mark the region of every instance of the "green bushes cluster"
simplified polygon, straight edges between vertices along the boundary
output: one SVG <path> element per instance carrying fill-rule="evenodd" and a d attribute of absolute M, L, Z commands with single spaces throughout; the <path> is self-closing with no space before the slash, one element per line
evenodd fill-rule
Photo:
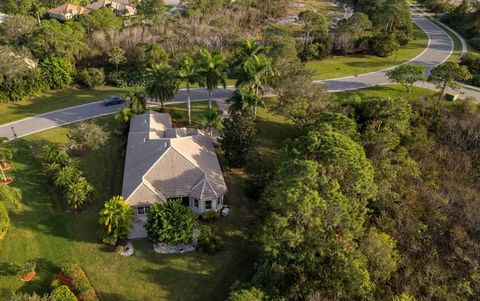
<path fill-rule="evenodd" d="M 78 209 L 89 200 L 94 189 L 92 185 L 87 181 L 82 172 L 78 167 L 78 163 L 68 155 L 66 151 L 51 145 L 44 145 L 42 152 L 42 158 L 45 170 L 55 186 L 61 189 L 68 204 L 71 208 Z"/>
<path fill-rule="evenodd" d="M 41 71 L 37 69 L 33 69 L 21 74 L 7 79 L 2 83 L 0 85 L 0 103 L 4 103 L 10 101 L 18 101 L 30 97 L 39 95 L 44 92 L 48 90 L 48 85 L 42 76 Z"/>
<path fill-rule="evenodd" d="M 84 69 L 78 73 L 77 78 L 78 76 L 78 81 L 83 85 L 88 88 L 93 88 L 99 86 L 103 84 L 105 80 L 105 74 L 103 70 L 104 69 L 96 68 L 86 68 Z"/>
<path fill-rule="evenodd" d="M 203 226 L 201 229 L 201 233 L 197 244 L 197 250 L 208 254 L 214 254 L 218 252 L 223 248 L 224 244 L 224 242 L 222 238 L 214 233 L 213 232 L 211 227 L 207 226 Z"/>
<path fill-rule="evenodd" d="M 219 218 L 219 213 L 215 211 L 207 211 L 201 215 L 202 220 L 207 221 L 211 221 L 215 220 Z"/>
<path fill-rule="evenodd" d="M 71 284 L 74 292 L 78 299 L 85 301 L 97 301 L 99 300 L 94 288 L 90 282 L 87 276 L 83 270 L 79 265 L 72 263 L 67 263 L 62 266 L 62 273 L 71 280 Z"/>
<path fill-rule="evenodd" d="M 50 295 L 50 300 L 53 301 L 77 301 L 78 299 L 68 287 L 69 286 L 64 285 L 60 285 L 53 290 Z"/>

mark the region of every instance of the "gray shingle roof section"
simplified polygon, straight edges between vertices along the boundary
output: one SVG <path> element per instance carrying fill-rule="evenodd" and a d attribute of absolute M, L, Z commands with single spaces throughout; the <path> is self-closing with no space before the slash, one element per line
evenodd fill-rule
<path fill-rule="evenodd" d="M 202 131 L 196 130 L 190 131 L 185 128 L 179 129 L 172 128 L 170 115 L 152 112 L 135 116 L 131 120 L 127 149 L 122 194 L 129 204 L 133 206 L 165 201 L 168 198 L 192 196 L 201 199 L 217 198 L 223 195 L 227 189 L 218 160 L 211 139 Z"/>

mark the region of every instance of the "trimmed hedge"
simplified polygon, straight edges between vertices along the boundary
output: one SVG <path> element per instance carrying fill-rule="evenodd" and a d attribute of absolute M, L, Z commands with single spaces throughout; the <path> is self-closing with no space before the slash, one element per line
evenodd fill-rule
<path fill-rule="evenodd" d="M 75 301 L 79 300 L 77 298 L 69 288 L 67 285 L 60 285 L 54 289 L 50 295 L 50 300 L 53 301 Z"/>
<path fill-rule="evenodd" d="M 78 299 L 85 301 L 97 301 L 99 300 L 94 289 L 87 276 L 83 270 L 79 265 L 71 263 L 67 263 L 62 266 L 62 274 L 68 279 L 60 279 L 63 277 L 59 277 L 62 284 L 69 285 Z"/>

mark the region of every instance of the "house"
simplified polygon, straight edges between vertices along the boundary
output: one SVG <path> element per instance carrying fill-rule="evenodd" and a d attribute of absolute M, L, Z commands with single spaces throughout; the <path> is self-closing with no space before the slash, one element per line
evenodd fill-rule
<path fill-rule="evenodd" d="M 184 205 L 189 206 L 195 213 L 199 214 L 209 211 L 219 211 L 223 206 L 223 197 L 227 190 L 218 159 L 210 137 L 204 132 L 196 129 L 178 128 L 173 128 L 170 115 L 164 113 L 150 112 L 145 114 L 134 116 L 131 120 L 125 162 L 122 194 L 129 205 L 135 209 L 136 221 L 128 237 L 133 238 L 142 238 L 147 236 L 144 226 L 151 205 L 177 199 L 181 199 Z"/>
<path fill-rule="evenodd" d="M 94 10 L 106 7 L 113 9 L 113 10 L 117 16 L 124 15 L 132 15 L 136 13 L 136 9 L 134 5 L 130 4 L 130 0 L 102 0 L 95 2 L 86 6 L 89 10 Z"/>
<path fill-rule="evenodd" d="M 64 4 L 59 6 L 51 9 L 47 11 L 48 15 L 52 18 L 63 21 L 68 20 L 73 18 L 77 15 L 84 14 L 90 12 L 90 9 L 84 7 L 71 4 L 67 3 Z"/>
<path fill-rule="evenodd" d="M 4 22 L 5 20 L 8 16 L 8 15 L 1 13 L 0 14 L 0 23 Z"/>

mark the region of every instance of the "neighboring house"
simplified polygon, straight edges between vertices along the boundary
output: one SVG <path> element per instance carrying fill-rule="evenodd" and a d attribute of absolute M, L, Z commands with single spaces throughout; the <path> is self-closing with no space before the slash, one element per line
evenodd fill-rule
<path fill-rule="evenodd" d="M 151 112 L 135 116 L 131 119 L 126 155 L 122 194 L 128 204 L 135 209 L 136 221 L 129 235 L 130 238 L 142 238 L 147 236 L 144 226 L 151 205 L 177 199 L 181 199 L 184 204 L 198 214 L 208 211 L 219 211 L 223 206 L 223 197 L 227 190 L 218 159 L 210 137 L 203 131 L 184 128 L 173 128 L 170 115 L 164 113 Z"/>
<path fill-rule="evenodd" d="M 0 14 L 0 23 L 2 23 L 8 16 L 8 15 L 1 13 Z"/>
<path fill-rule="evenodd" d="M 51 9 L 47 11 L 48 15 L 52 18 L 63 21 L 68 20 L 73 18 L 77 15 L 84 14 L 90 12 L 90 9 L 84 7 L 71 4 L 67 3 L 64 4 L 59 6 Z"/>
<path fill-rule="evenodd" d="M 113 10 L 117 16 L 124 15 L 132 15 L 136 13 L 136 7 L 130 4 L 130 0 L 101 0 L 99 1 L 95 2 L 86 6 L 89 10 L 94 10 L 106 7 L 113 9 Z"/>

